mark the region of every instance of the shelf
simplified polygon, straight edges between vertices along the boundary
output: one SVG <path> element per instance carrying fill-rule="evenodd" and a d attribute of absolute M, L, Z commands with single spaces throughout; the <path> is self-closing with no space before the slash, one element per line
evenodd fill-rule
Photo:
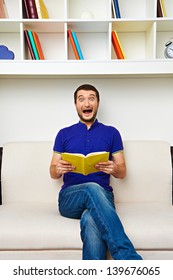
<path fill-rule="evenodd" d="M 121 18 L 112 18 L 112 0 L 44 0 L 46 6 L 49 14 L 49 19 L 33 19 L 23 18 L 22 0 L 6 0 L 7 9 L 9 12 L 9 18 L 5 19 L 0 19 L 0 32 L 1 44 L 6 46 L 15 53 L 15 57 L 14 61 L 1 61 L 0 76 L 38 76 L 42 75 L 50 77 L 50 75 L 61 76 L 98 76 L 100 75 L 105 77 L 114 76 L 172 75 L 172 60 L 165 60 L 164 55 L 165 43 L 172 37 L 173 31 L 173 0 L 165 0 L 165 6 L 168 17 L 157 18 L 157 0 L 119 0 L 119 4 L 121 13 Z M 40 40 L 45 58 L 45 61 L 32 61 L 24 35 L 26 29 L 37 32 Z M 67 36 L 67 29 L 75 30 L 84 57 L 84 61 L 76 61 L 73 50 Z M 112 46 L 111 37 L 111 31 L 116 29 L 127 60 L 119 61 Z"/>
<path fill-rule="evenodd" d="M 108 78 L 115 77 L 152 77 L 156 76 L 163 77 L 173 77 L 173 61 L 158 60 L 156 61 L 123 61 L 117 60 L 115 61 L 95 61 L 93 64 L 93 61 L 72 61 L 68 62 L 54 61 L 29 61 L 21 62 L 17 61 L 13 62 L 9 61 L 3 61 L 1 64 L 0 74 L 0 78 L 17 77 L 15 78 L 24 77 L 36 77 L 34 78 L 43 77 L 51 78 L 66 77 L 103 77 Z"/>

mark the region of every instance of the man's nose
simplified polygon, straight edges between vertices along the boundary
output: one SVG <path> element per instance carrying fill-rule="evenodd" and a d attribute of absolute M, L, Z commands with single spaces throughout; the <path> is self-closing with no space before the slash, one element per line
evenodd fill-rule
<path fill-rule="evenodd" d="M 90 105 L 90 103 L 88 99 L 86 99 L 84 105 L 86 106 L 84 107 L 89 107 Z"/>

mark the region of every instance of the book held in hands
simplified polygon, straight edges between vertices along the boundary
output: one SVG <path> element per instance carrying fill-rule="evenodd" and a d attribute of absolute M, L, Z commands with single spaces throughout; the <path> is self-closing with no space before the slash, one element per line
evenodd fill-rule
<path fill-rule="evenodd" d="M 79 173 L 85 175 L 86 175 L 97 172 L 99 171 L 94 166 L 100 162 L 104 162 L 108 161 L 109 157 L 109 152 L 102 151 L 104 152 L 96 152 L 87 154 L 86 156 L 82 154 L 74 153 L 62 153 L 62 159 L 71 163 L 75 168 L 72 172 Z"/>

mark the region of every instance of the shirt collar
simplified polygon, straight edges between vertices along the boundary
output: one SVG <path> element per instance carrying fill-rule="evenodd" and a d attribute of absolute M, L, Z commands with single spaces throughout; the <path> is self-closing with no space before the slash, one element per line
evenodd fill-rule
<path fill-rule="evenodd" d="M 95 120 L 89 129 L 96 127 L 98 124 L 99 123 L 97 119 L 95 119 Z M 87 128 L 86 124 L 81 120 L 79 120 L 79 124 L 78 122 L 79 126 L 86 128 Z"/>

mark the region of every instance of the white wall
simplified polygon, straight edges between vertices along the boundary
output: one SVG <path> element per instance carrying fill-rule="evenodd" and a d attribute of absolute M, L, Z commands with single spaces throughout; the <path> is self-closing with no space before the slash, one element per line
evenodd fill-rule
<path fill-rule="evenodd" d="M 122 78 L 114 79 L 70 79 L 0 79 L 0 146 L 7 142 L 15 141 L 40 140 L 54 140 L 57 132 L 60 128 L 71 124 L 78 121 L 78 117 L 73 104 L 73 93 L 76 88 L 83 83 L 91 83 L 99 89 L 101 96 L 101 102 L 98 117 L 102 122 L 116 126 L 121 132 L 123 139 L 154 139 L 166 140 L 173 146 L 173 128 L 172 124 L 173 118 L 173 78 L 141 78 L 137 79 L 133 78 L 126 79 Z"/>

